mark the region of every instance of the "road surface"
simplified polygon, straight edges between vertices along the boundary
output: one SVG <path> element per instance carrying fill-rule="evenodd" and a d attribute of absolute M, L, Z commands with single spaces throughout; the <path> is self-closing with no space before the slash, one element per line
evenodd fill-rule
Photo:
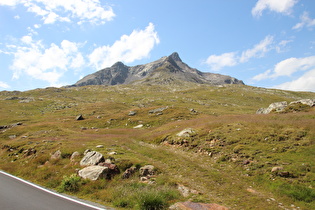
<path fill-rule="evenodd" d="M 96 210 L 105 209 L 105 208 L 93 206 L 74 199 L 56 193 L 40 187 L 36 185 L 15 177 L 11 175 L 4 172 L 0 171 L 0 209 L 3 210 Z"/>

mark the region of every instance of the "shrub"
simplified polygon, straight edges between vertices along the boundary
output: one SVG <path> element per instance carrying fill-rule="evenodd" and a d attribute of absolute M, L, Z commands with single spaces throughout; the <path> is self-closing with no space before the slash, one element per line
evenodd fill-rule
<path fill-rule="evenodd" d="M 61 192 L 76 192 L 78 191 L 81 184 L 81 178 L 75 174 L 73 174 L 68 177 L 69 176 L 64 176 L 62 181 L 58 188 L 58 191 Z"/>
<path fill-rule="evenodd" d="M 167 204 L 166 200 L 161 193 L 153 191 L 149 191 L 140 195 L 138 202 L 140 210 L 154 210 L 165 209 L 167 206 Z"/>

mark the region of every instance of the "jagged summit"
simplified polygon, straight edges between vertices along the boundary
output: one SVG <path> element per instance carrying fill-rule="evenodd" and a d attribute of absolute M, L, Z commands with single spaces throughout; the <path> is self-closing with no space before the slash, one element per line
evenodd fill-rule
<path fill-rule="evenodd" d="M 88 75 L 80 80 L 72 86 L 101 85 L 112 85 L 136 83 L 167 84 L 177 82 L 183 82 L 181 81 L 203 84 L 221 85 L 226 84 L 244 84 L 242 81 L 232 77 L 224 75 L 209 73 L 205 73 L 198 70 L 190 67 L 180 59 L 179 53 L 175 52 L 168 56 L 165 56 L 157 60 L 147 64 L 139 65 L 130 67 L 126 65 L 119 61 L 110 67 L 103 69 L 92 74 Z"/>

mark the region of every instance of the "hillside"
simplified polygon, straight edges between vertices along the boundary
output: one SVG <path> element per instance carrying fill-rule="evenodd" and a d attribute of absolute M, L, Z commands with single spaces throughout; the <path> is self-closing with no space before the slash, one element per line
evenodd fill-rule
<path fill-rule="evenodd" d="M 271 103 L 285 101 L 290 102 L 302 99 L 315 99 L 315 92 L 297 92 L 259 88 L 238 84 L 216 86 L 184 81 L 179 84 L 173 82 L 167 85 L 163 84 L 141 82 L 136 84 L 108 86 L 100 85 L 78 87 L 38 89 L 24 92 L 12 91 L 0 91 L 0 169 L 49 188 L 120 209 L 148 209 L 144 204 L 165 208 L 177 202 L 189 200 L 200 203 L 215 203 L 231 209 L 315 209 L 315 108 L 299 104 L 286 108 L 282 113 L 256 114 L 257 109 L 268 107 Z M 119 168 L 120 172 L 109 179 L 103 179 L 94 181 L 84 180 L 75 174 L 84 167 L 79 164 L 87 149 L 99 152 Z M 147 165 L 155 166 L 154 175 L 146 179 L 139 180 L 140 173 L 138 169 Z M 123 172 L 133 166 L 138 171 L 129 178 L 122 178 Z M 158 79 L 153 76 L 143 80 Z M 78 152 L 76 157 L 71 157 L 74 152 Z"/>
<path fill-rule="evenodd" d="M 112 66 L 108 68 L 103 69 L 92 74 L 86 76 L 73 85 L 72 87 L 78 86 L 97 85 L 108 85 L 129 84 L 133 83 L 140 84 L 148 83 L 146 84 L 165 84 L 183 82 L 190 82 L 202 84 L 222 85 L 227 84 L 243 84 L 242 81 L 232 77 L 224 75 L 209 73 L 205 73 L 198 70 L 190 67 L 181 60 L 177 52 L 175 52 L 168 56 L 163 57 L 158 60 L 152 62 L 147 64 L 139 65 L 131 67 L 125 65 L 121 62 L 117 62 Z"/>

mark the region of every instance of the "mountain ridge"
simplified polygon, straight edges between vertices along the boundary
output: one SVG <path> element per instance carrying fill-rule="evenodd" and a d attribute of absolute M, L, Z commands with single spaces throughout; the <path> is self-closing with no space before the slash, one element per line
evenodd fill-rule
<path fill-rule="evenodd" d="M 119 61 L 114 64 L 110 67 L 105 68 L 84 77 L 69 87 L 74 87 L 92 85 L 113 85 L 128 84 L 135 83 L 133 84 L 154 83 L 161 84 L 177 82 L 190 82 L 202 84 L 220 85 L 229 84 L 244 84 L 243 81 L 230 76 L 212 73 L 202 72 L 195 68 L 192 68 L 182 61 L 178 53 L 174 52 L 169 56 L 165 56 L 155 61 L 145 64 L 133 66 L 128 66 Z"/>

